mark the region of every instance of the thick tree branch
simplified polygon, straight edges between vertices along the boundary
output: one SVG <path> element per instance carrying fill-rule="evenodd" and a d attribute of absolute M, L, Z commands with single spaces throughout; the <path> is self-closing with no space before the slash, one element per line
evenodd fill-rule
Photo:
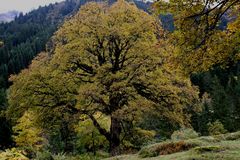
<path fill-rule="evenodd" d="M 92 121 L 94 125 L 98 130 L 100 134 L 104 135 L 107 140 L 110 141 L 111 141 L 111 135 L 106 129 L 102 128 L 98 122 L 93 115 L 88 113 L 87 116 L 88 114 L 88 116 Z"/>

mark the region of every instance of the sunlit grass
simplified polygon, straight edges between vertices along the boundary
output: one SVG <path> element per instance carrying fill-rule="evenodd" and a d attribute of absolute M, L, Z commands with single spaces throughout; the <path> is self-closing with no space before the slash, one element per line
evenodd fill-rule
<path fill-rule="evenodd" d="M 231 133 L 218 136 L 214 137 L 209 136 L 207 137 L 201 137 L 184 141 L 184 143 L 189 144 L 190 144 L 195 147 L 188 148 L 190 149 L 188 150 L 178 150 L 180 151 L 175 153 L 164 155 L 160 155 L 156 153 L 152 154 L 150 153 L 152 152 L 156 152 L 156 149 L 159 153 L 159 147 L 160 149 L 163 144 L 165 145 L 169 143 L 179 143 L 179 141 L 168 141 L 144 147 L 138 154 L 130 155 L 123 155 L 115 157 L 110 158 L 107 160 L 139 160 L 143 159 L 152 160 L 239 160 L 240 158 L 240 132 L 235 132 L 237 133 Z M 149 153 L 149 155 L 145 155 L 143 156 L 141 155 L 144 149 L 144 151 L 150 151 L 145 153 Z"/>

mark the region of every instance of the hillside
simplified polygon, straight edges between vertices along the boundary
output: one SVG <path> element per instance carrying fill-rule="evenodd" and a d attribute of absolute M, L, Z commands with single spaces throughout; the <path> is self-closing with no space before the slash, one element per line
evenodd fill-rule
<path fill-rule="evenodd" d="M 159 143 L 153 144 L 142 148 L 137 154 L 129 155 L 124 155 L 106 159 L 104 160 L 141 160 L 145 159 L 152 160 L 240 160 L 240 132 L 236 132 L 234 133 L 229 133 L 224 135 L 210 136 L 200 137 L 193 139 L 173 141 L 172 140 L 166 141 Z"/>
<path fill-rule="evenodd" d="M 49 39 L 56 30 L 59 25 L 63 22 L 66 17 L 72 14 L 77 11 L 80 5 L 79 2 L 71 1 L 67 1 L 62 3 L 50 4 L 49 6 L 41 7 L 26 14 L 25 15 L 21 14 L 13 21 L 9 23 L 0 24 L 0 31 L 1 39 L 4 43 L 4 47 L 0 48 L 0 56 L 2 57 L 0 61 L 0 71 L 2 77 L 3 75 L 5 80 L 7 74 L 9 76 L 10 74 L 17 73 L 22 69 L 28 66 L 31 60 L 41 51 L 46 50 L 46 44 L 49 40 Z"/>

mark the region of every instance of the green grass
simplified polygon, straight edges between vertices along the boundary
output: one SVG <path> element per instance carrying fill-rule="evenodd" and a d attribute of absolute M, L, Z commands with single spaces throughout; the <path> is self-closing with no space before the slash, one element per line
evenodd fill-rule
<path fill-rule="evenodd" d="M 141 149 L 137 154 L 129 155 L 123 155 L 106 159 L 107 160 L 240 160 L 240 131 L 235 133 L 230 133 L 213 137 L 209 136 L 201 137 L 193 139 L 181 141 L 167 141 L 147 146 Z"/>

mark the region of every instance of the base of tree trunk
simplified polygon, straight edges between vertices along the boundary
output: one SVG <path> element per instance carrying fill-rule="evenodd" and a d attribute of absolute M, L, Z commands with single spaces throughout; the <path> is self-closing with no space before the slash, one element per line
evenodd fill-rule
<path fill-rule="evenodd" d="M 111 132 L 110 131 L 111 135 L 110 148 L 110 154 L 113 156 L 119 155 L 120 153 L 120 139 L 121 129 L 121 125 L 120 121 L 116 118 L 115 117 L 111 117 L 111 126 L 110 130 Z"/>

